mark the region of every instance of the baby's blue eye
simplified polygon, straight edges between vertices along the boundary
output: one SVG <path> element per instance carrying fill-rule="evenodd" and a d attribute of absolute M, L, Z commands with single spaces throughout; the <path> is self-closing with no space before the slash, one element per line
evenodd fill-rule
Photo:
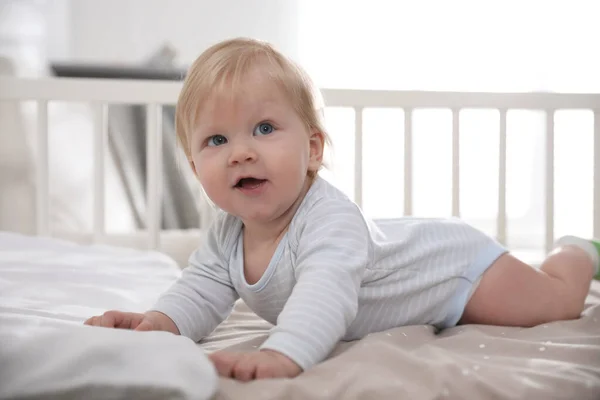
<path fill-rule="evenodd" d="M 274 131 L 274 127 L 269 123 L 260 123 L 255 129 L 255 130 L 254 134 L 259 135 L 267 135 L 273 132 Z"/>
<path fill-rule="evenodd" d="M 222 135 L 214 135 L 208 139 L 208 146 L 219 146 L 224 144 L 227 143 L 227 138 L 226 138 Z"/>

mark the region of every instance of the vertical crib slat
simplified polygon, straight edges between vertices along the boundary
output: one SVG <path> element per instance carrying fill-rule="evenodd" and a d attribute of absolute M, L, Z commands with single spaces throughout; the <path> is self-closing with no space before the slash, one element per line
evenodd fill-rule
<path fill-rule="evenodd" d="M 100 242 L 105 232 L 105 170 L 104 160 L 107 144 L 107 104 L 98 103 L 93 105 L 94 125 L 94 195 L 93 199 L 94 203 L 94 242 Z"/>
<path fill-rule="evenodd" d="M 355 176 L 354 195 L 356 204 L 360 207 L 362 207 L 363 199 L 363 107 L 355 107 L 355 157 L 355 172 L 354 170 Z"/>
<path fill-rule="evenodd" d="M 545 211 L 545 223 L 546 227 L 545 234 L 545 249 L 548 253 L 552 248 L 554 240 L 554 110 L 546 110 L 546 158 L 545 162 L 546 166 L 546 191 L 545 196 L 546 200 Z"/>
<path fill-rule="evenodd" d="M 498 203 L 497 226 L 497 238 L 498 242 L 505 245 L 507 241 L 507 224 L 506 201 L 506 181 L 507 159 L 507 110 L 500 110 L 499 131 L 499 158 L 498 193 Z"/>
<path fill-rule="evenodd" d="M 412 168 L 413 163 L 412 160 L 413 151 L 412 138 L 412 130 L 413 126 L 412 122 L 413 110 L 408 108 L 404 110 L 404 216 L 411 216 L 413 211 L 412 200 L 413 195 L 412 190 L 413 189 L 412 180 L 413 175 Z"/>
<path fill-rule="evenodd" d="M 460 123 L 459 118 L 460 114 L 460 110 L 454 108 L 452 111 L 452 216 L 458 217 L 460 214 Z"/>
<path fill-rule="evenodd" d="M 44 100 L 37 100 L 37 135 L 38 147 L 36 175 L 36 214 L 37 234 L 43 236 L 49 234 L 49 154 L 48 137 L 48 102 Z"/>
<path fill-rule="evenodd" d="M 594 110 L 594 167 L 593 190 L 593 236 L 597 238 L 600 237 L 600 110 Z"/>
<path fill-rule="evenodd" d="M 146 108 L 146 118 L 147 140 L 146 148 L 147 154 L 147 162 L 146 166 L 147 170 L 147 210 L 146 221 L 148 229 L 149 239 L 148 245 L 150 249 L 158 249 L 160 244 L 161 210 L 161 185 L 160 178 L 162 171 L 162 114 L 161 116 L 162 107 L 157 104 L 148 104 Z"/>

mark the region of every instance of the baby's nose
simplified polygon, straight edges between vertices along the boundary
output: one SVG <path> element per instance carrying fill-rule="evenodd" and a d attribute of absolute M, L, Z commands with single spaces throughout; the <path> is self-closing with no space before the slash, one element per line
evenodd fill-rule
<path fill-rule="evenodd" d="M 250 162 L 255 161 L 257 157 L 256 153 L 252 147 L 246 143 L 240 143 L 230 147 L 232 148 L 229 163 L 231 165 Z"/>

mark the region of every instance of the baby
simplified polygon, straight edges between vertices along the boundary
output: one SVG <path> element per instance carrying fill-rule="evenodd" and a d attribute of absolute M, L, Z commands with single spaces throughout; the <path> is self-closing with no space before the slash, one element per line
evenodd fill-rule
<path fill-rule="evenodd" d="M 430 324 L 440 329 L 468 323 L 528 327 L 547 322 L 578 318 L 599 263 L 597 243 L 575 237 L 561 238 L 539 270 L 520 261 L 493 239 L 457 219 L 402 218 L 379 227 L 365 217 L 355 203 L 318 175 L 328 137 L 322 121 L 318 92 L 302 69 L 266 43 L 248 39 L 235 39 L 222 42 L 206 50 L 191 66 L 178 100 L 176 115 L 176 132 L 198 181 L 220 212 L 200 248 L 193 253 L 179 280 L 144 314 L 110 311 L 86 320 L 87 325 L 140 330 L 164 330 L 199 341 L 211 333 L 228 315 L 239 297 L 260 317 L 276 325 L 258 351 L 242 353 L 219 352 L 209 355 L 220 375 L 241 380 L 295 376 L 325 359 L 340 340 L 358 340 L 367 334 L 405 325 Z"/>

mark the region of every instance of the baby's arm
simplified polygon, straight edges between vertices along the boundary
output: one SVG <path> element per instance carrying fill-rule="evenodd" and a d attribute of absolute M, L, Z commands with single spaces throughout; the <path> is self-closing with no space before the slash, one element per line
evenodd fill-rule
<path fill-rule="evenodd" d="M 238 296 L 231 283 L 228 268 L 220 247 L 222 242 L 223 222 L 218 219 L 209 231 L 206 240 L 202 245 L 190 258 L 189 266 L 185 268 L 179 280 L 165 293 L 161 296 L 153 308 L 142 314 L 115 310 L 107 311 L 102 315 L 92 317 L 85 321 L 86 325 L 143 331 L 154 330 L 160 330 L 183 335 L 198 341 L 212 332 L 221 321 L 225 319 L 230 312 Z"/>
<path fill-rule="evenodd" d="M 162 295 L 150 311 L 165 314 L 173 321 L 181 335 L 188 337 L 197 342 L 207 336 L 229 315 L 235 302 L 239 297 L 232 284 L 230 278 L 227 261 L 223 256 L 221 248 L 226 228 L 218 218 L 214 226 L 210 229 L 203 245 L 190 258 L 189 266 L 185 268 L 179 280 L 175 282 L 169 290 Z"/>
<path fill-rule="evenodd" d="M 315 205 L 308 215 L 306 223 L 298 239 L 296 272 L 296 285 L 277 321 L 277 325 L 261 348 L 280 352 L 294 361 L 304 370 L 326 358 L 346 332 L 356 315 L 358 307 L 358 294 L 363 274 L 370 261 L 371 254 L 368 228 L 356 206 L 350 203 L 341 206 L 338 202 L 323 199 L 323 203 Z"/>

